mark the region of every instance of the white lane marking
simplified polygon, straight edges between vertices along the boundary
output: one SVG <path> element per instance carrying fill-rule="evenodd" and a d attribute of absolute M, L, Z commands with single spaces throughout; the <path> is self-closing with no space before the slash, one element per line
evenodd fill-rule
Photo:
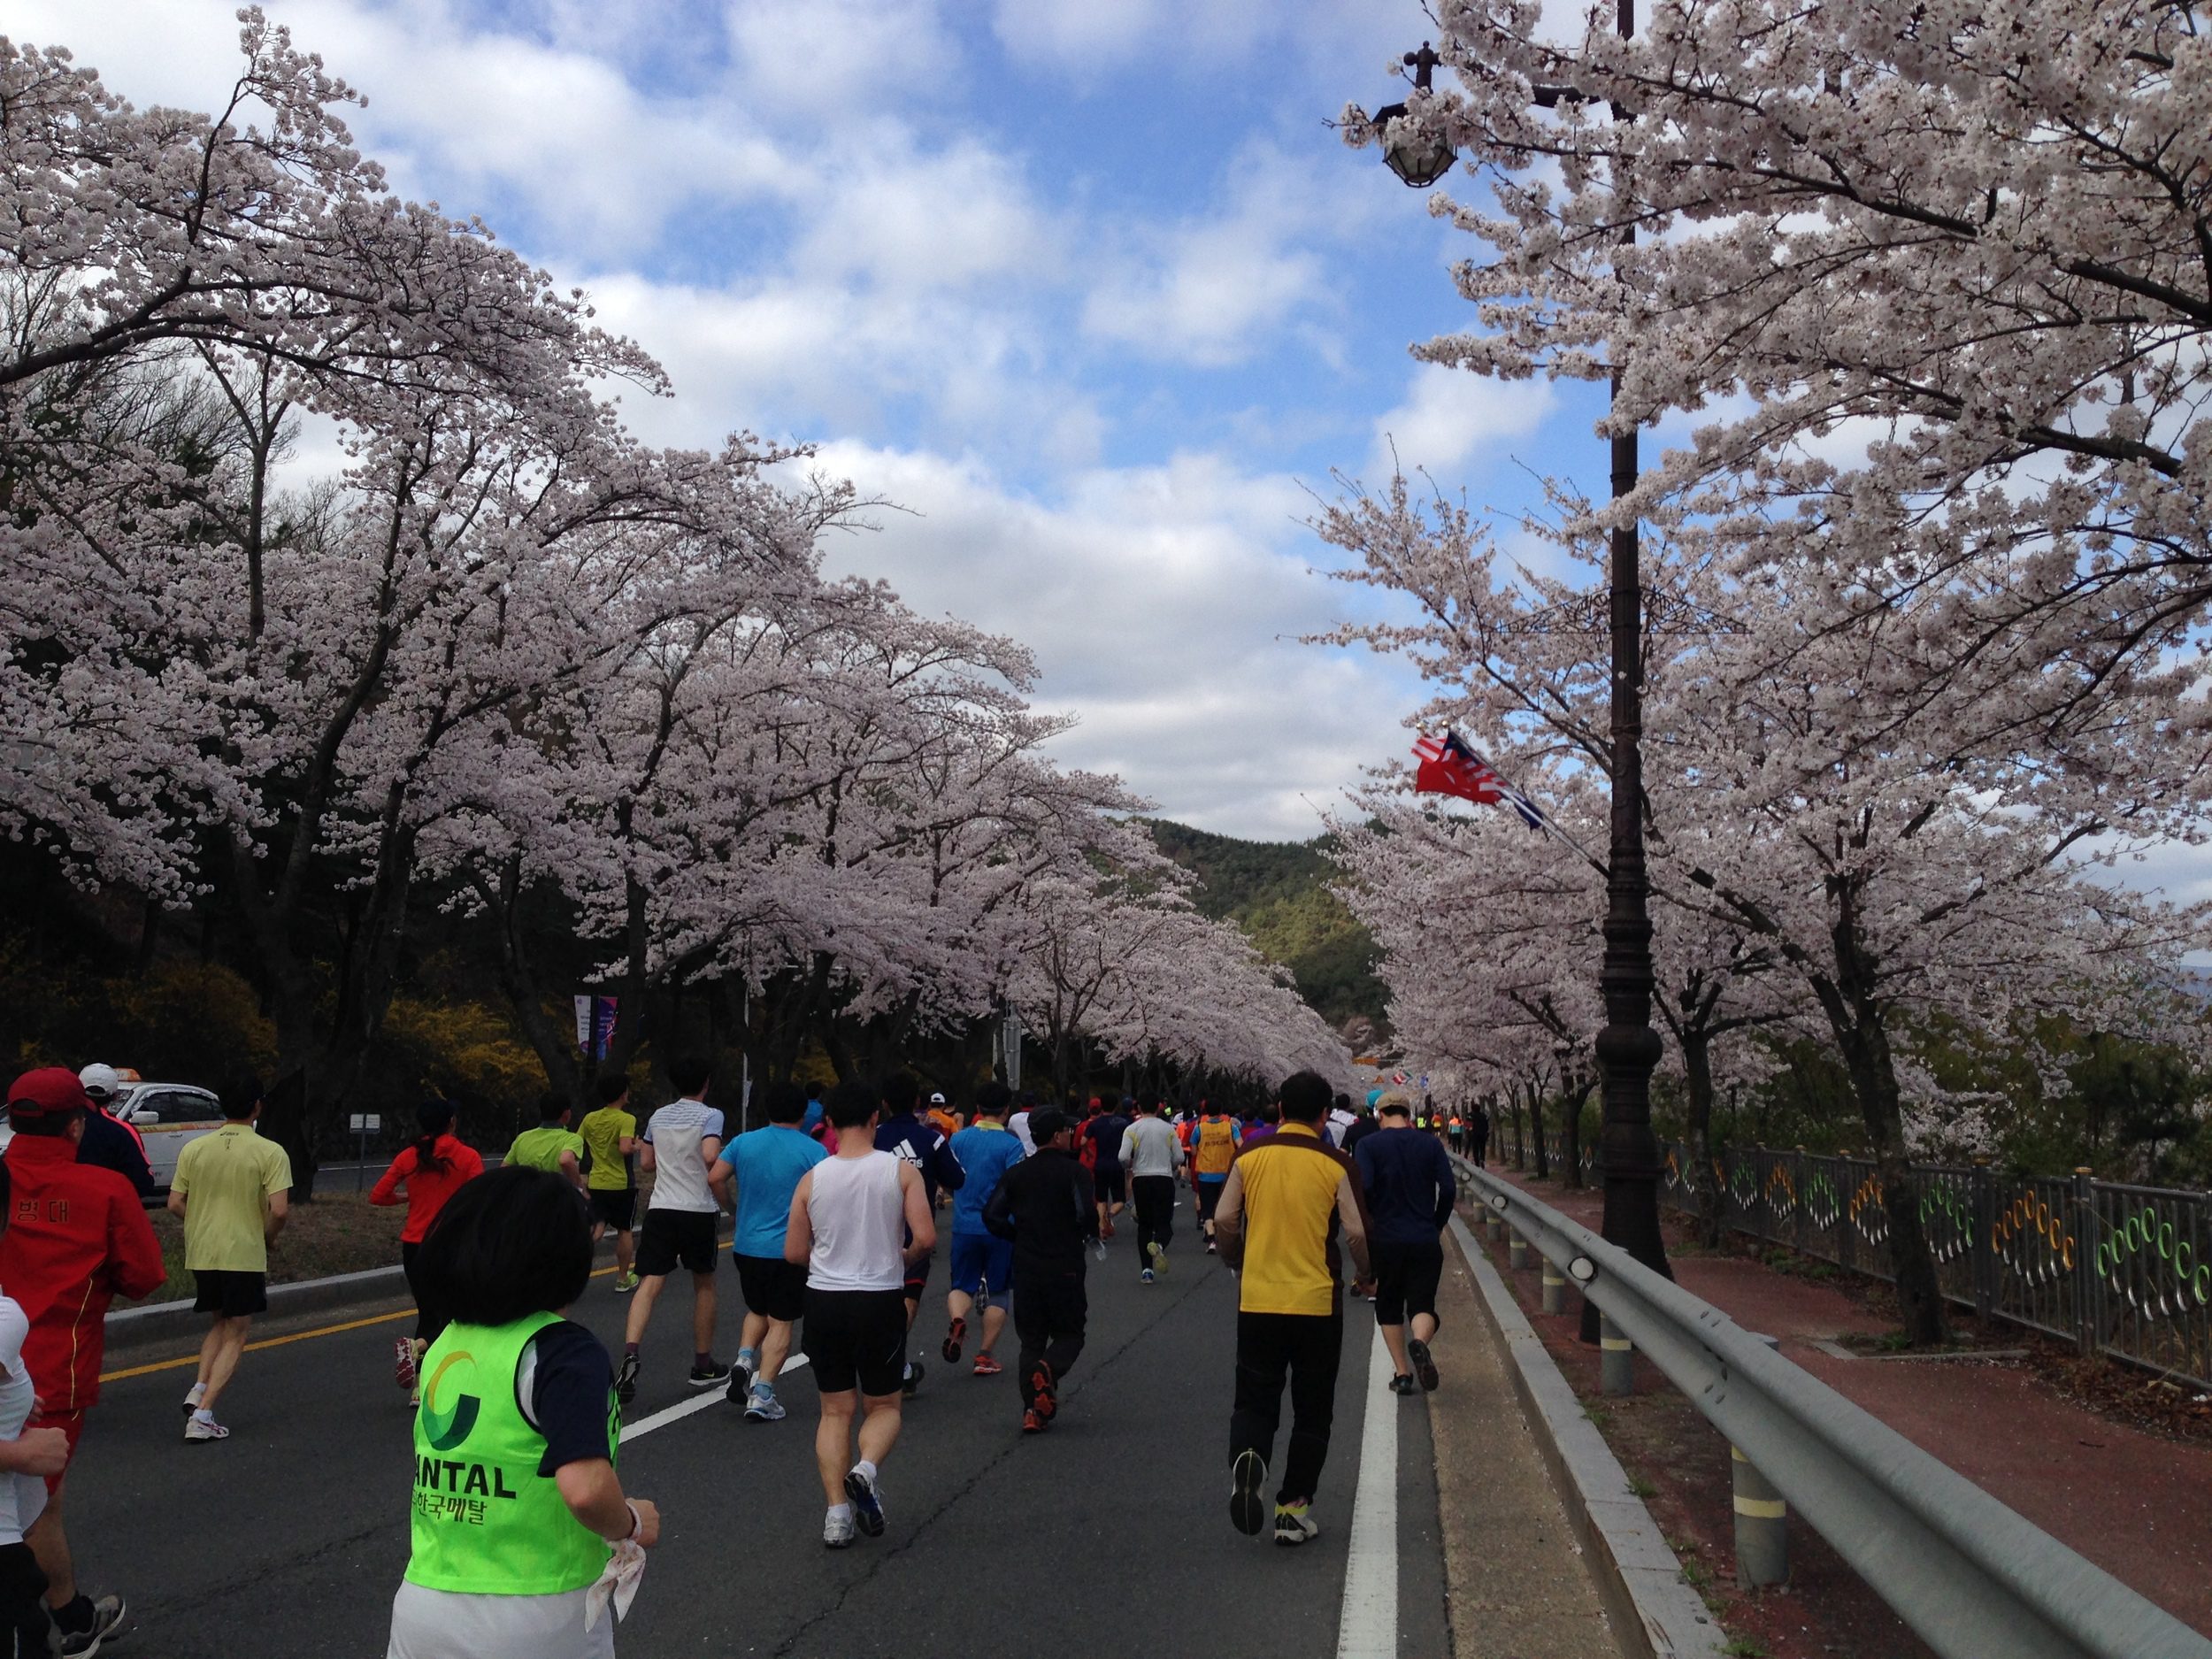
<path fill-rule="evenodd" d="M 1399 1580 L 1397 1552 L 1398 1397 L 1388 1388 L 1394 1367 L 1378 1327 L 1371 1352 L 1359 1471 L 1348 1549 L 1346 1576 L 1337 1659 L 1397 1659 Z"/>
<path fill-rule="evenodd" d="M 680 1402 L 636 1422 L 625 1424 L 619 1435 L 619 1444 L 627 1444 L 634 1440 L 726 1402 L 726 1386 L 718 1385 L 702 1392 L 693 1398 Z M 787 1359 L 779 1373 L 780 1377 L 803 1368 L 808 1364 L 807 1356 L 801 1353 Z"/>

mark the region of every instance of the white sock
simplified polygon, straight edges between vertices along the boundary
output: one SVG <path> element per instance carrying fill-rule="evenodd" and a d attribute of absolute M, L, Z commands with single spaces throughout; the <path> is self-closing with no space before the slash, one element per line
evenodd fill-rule
<path fill-rule="evenodd" d="M 826 1512 L 826 1520 L 845 1520 L 849 1521 L 852 1517 L 852 1504 L 848 1502 L 829 1506 Z"/>
<path fill-rule="evenodd" d="M 878 1473 L 877 1466 L 871 1460 L 862 1459 L 856 1465 L 856 1471 L 872 1484 L 876 1480 Z"/>
<path fill-rule="evenodd" d="M 196 1408 L 193 1416 L 195 1421 L 206 1425 L 213 1425 L 216 1420 L 211 1412 L 204 1408 Z"/>

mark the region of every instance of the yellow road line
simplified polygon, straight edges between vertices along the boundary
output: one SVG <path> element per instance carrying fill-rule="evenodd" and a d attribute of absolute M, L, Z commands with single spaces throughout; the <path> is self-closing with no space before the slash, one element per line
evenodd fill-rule
<path fill-rule="evenodd" d="M 244 1352 L 252 1352 L 413 1317 L 416 1311 L 411 1308 L 252 1342 L 246 1345 Z M 103 1373 L 98 1379 L 103 1385 L 199 1364 L 197 1353 L 181 1357 Z M 594 1271 L 591 1277 L 597 1278 L 614 1272 L 612 1266 Z"/>

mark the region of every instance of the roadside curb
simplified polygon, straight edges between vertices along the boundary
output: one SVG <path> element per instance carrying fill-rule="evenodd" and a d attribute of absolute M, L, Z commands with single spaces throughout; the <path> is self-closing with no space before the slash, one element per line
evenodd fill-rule
<path fill-rule="evenodd" d="M 1645 1504 L 1631 1490 L 1624 1472 L 1498 1272 L 1459 1216 L 1453 1216 L 1450 1231 L 1481 1292 L 1494 1337 L 1508 1361 L 1516 1393 L 1538 1434 L 1539 1449 L 1554 1475 L 1578 1541 L 1595 1569 L 1598 1589 L 1625 1659 L 1724 1659 L 1726 1638 L 1719 1624 L 1683 1577 L 1680 1563 Z"/>

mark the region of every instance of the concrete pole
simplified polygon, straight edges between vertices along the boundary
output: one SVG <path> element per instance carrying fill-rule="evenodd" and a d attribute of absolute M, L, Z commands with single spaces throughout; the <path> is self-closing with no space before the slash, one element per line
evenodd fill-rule
<path fill-rule="evenodd" d="M 1600 1333 L 1601 1392 L 1608 1397 L 1624 1397 L 1632 1394 L 1632 1344 L 1609 1317 L 1600 1314 Z"/>
<path fill-rule="evenodd" d="M 1559 1314 L 1564 1311 L 1566 1281 L 1564 1275 L 1547 1258 L 1541 1267 L 1541 1310 L 1547 1314 Z"/>
<path fill-rule="evenodd" d="M 1786 1500 L 1740 1449 L 1732 1445 L 1735 1558 L 1739 1587 L 1751 1589 L 1787 1583 L 1789 1574 Z M 1752 1333 L 1770 1348 L 1779 1347 L 1777 1338 Z"/>

